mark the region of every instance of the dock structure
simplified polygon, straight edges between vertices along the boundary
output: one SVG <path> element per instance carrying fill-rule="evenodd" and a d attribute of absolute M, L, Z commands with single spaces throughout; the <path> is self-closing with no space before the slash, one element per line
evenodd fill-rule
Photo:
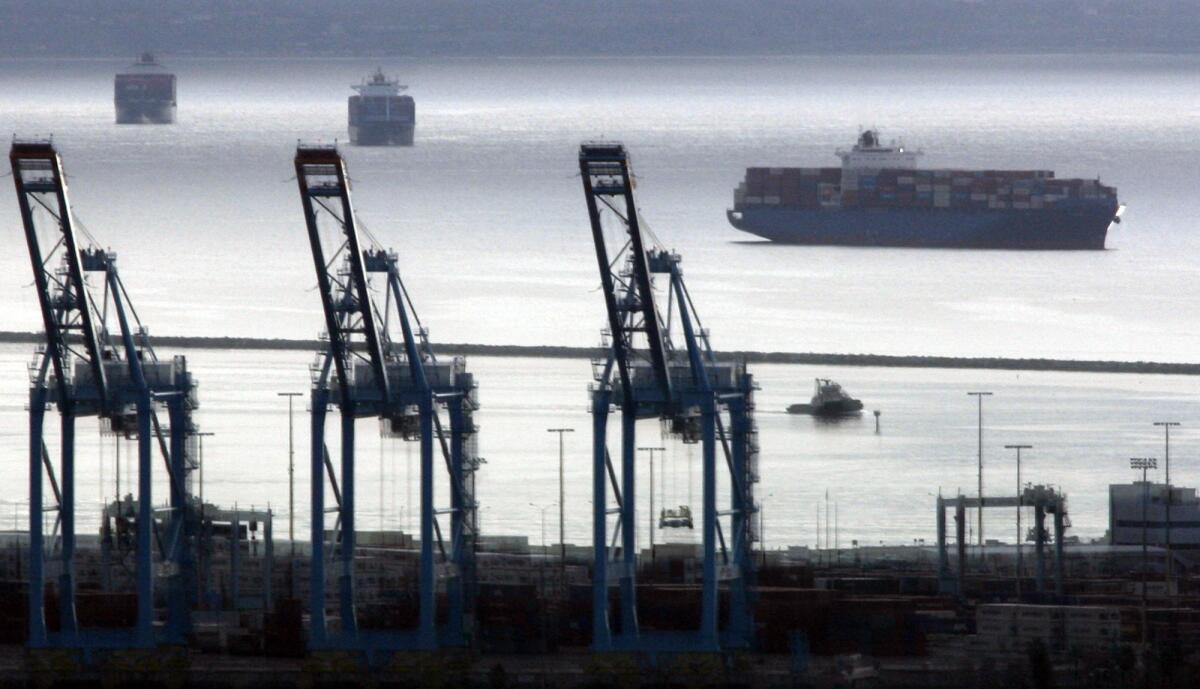
<path fill-rule="evenodd" d="M 462 357 L 438 360 L 416 315 L 399 273 L 397 254 L 376 245 L 362 247 L 344 159 L 335 147 L 301 145 L 295 155 L 295 169 L 324 314 L 328 345 L 313 366 L 311 484 L 312 544 L 310 602 L 310 646 L 315 650 L 362 651 L 375 663 L 377 655 L 394 651 L 466 646 L 469 642 L 474 584 L 474 558 L 478 527 L 474 477 L 481 461 L 476 455 L 476 428 L 471 416 L 477 407 L 476 384 Z M 355 586 L 356 527 L 355 422 L 361 418 L 379 418 L 384 436 L 420 442 L 419 621 L 416 629 L 361 629 L 357 621 Z M 332 547 L 337 564 L 339 630 L 329 630 L 326 606 L 326 546 Z M 325 442 L 325 421 L 330 406 L 337 406 L 341 419 L 341 471 L 336 471 Z M 440 472 L 449 485 L 450 505 L 441 509 L 435 505 L 435 479 Z M 439 578 L 444 580 L 449 613 L 443 626 L 437 620 Z M 384 296 L 381 309 L 369 277 L 377 275 Z M 325 529 L 325 514 L 331 511 L 337 515 L 332 535 Z M 449 516 L 449 531 L 444 539 L 438 516 Z M 326 510 L 327 486 L 335 501 L 334 509 Z M 398 342 L 389 330 L 393 324 L 400 329 Z M 435 445 L 443 460 L 435 463 Z"/>
<path fill-rule="evenodd" d="M 1124 667 L 1127 650 L 1140 649 L 1148 677 L 1194 676 L 1173 666 L 1200 637 L 1193 489 L 1142 482 L 1110 488 L 1111 542 L 1071 543 L 1071 591 L 1066 593 L 1067 498 L 1061 489 L 1020 483 L 1016 496 L 937 497 L 937 547 L 869 545 L 823 552 L 799 544 L 767 551 L 760 547 L 755 382 L 743 362 L 714 352 L 684 282 L 679 255 L 662 247 L 638 212 L 629 154 L 620 143 L 583 144 L 578 159 L 607 316 L 602 356 L 594 360 L 591 392 L 593 530 L 590 544 L 531 544 L 524 534 L 480 535 L 474 478 L 479 469 L 476 383 L 463 358 L 438 358 L 401 277 L 397 252 L 386 250 L 357 222 L 345 162 L 336 147 L 300 145 L 293 160 L 326 328 L 311 374 L 311 541 L 290 540 L 286 568 L 276 567 L 272 508 L 224 508 L 204 502 L 199 430 L 197 385 L 184 358 L 158 359 L 117 270 L 116 257 L 74 222 L 59 154 L 48 141 L 15 141 L 10 156 L 44 329 L 29 376 L 29 531 L 0 532 L 0 674 L 37 685 L 123 680 L 173 686 L 181 680 L 215 686 L 294 685 L 547 686 L 837 686 L 868 679 L 953 685 L 1031 666 L 1037 644 L 1058 674 L 1081 658 L 1106 672 Z M 365 418 L 380 422 L 382 436 L 420 444 L 418 533 L 357 528 L 356 423 Z M 659 528 L 699 529 L 699 542 L 657 543 L 640 552 L 637 537 L 637 421 L 660 422 L 670 440 L 701 447 L 702 502 L 655 514 Z M 105 437 L 136 442 L 137 476 L 131 493 L 101 497 L 99 534 L 77 534 L 76 424 L 95 416 Z M 1015 573 L 968 575 L 967 510 L 1032 508 L 1036 592 L 1025 589 L 1018 541 Z M 326 444 L 325 425 L 334 409 L 340 418 L 340 456 L 336 462 Z M 52 457 L 44 418 L 57 410 L 62 450 Z M 621 420 L 616 457 L 608 452 L 608 421 L 617 409 Z M 1161 583 L 1150 580 L 1149 555 L 1167 557 Z M 952 509 L 956 546 L 953 563 L 946 534 Z M 166 497 L 152 503 L 153 485 L 167 485 Z M 1054 543 L 1052 591 L 1047 544 Z"/>
<path fill-rule="evenodd" d="M 1034 528 L 1035 540 L 1035 590 L 1040 595 L 1047 595 L 1046 546 L 1049 534 L 1046 528 L 1046 515 L 1053 515 L 1053 539 L 1055 551 L 1054 572 L 1055 595 L 1061 598 L 1064 594 L 1065 564 L 1063 552 L 1063 541 L 1068 523 L 1066 496 L 1052 487 L 1041 485 L 1025 486 L 1019 496 L 985 497 L 981 498 L 961 495 L 951 498 L 937 497 L 937 541 L 939 588 L 943 593 L 962 594 L 962 581 L 967 571 L 967 544 L 965 534 L 966 512 L 973 509 L 998 508 L 1018 509 L 1032 506 L 1035 516 Z M 956 552 L 956 566 L 952 568 L 948 552 L 946 511 L 954 509 Z M 1017 576 L 1020 577 L 1020 543 L 1018 543 Z"/>
<path fill-rule="evenodd" d="M 591 389 L 593 424 L 593 648 L 602 651 L 665 652 L 716 651 L 751 647 L 754 633 L 753 616 L 755 513 L 754 487 L 757 480 L 757 434 L 753 415 L 755 382 L 742 362 L 716 359 L 683 280 L 679 255 L 648 243 L 634 196 L 634 179 L 626 149 L 619 143 L 582 144 L 578 161 L 607 313 L 605 356 L 593 362 L 595 382 Z M 637 610 L 636 420 L 659 418 L 670 436 L 702 446 L 702 518 L 703 565 L 700 624 L 694 633 L 651 633 L 640 629 Z M 607 421 L 613 406 L 621 411 L 620 480 L 607 447 Z M 729 625 L 720 629 L 718 604 L 720 583 L 729 585 Z M 718 511 L 718 464 L 728 471 L 728 508 Z M 618 584 L 619 628 L 614 631 L 608 605 L 610 581 Z M 667 308 L 661 309 L 653 282 L 656 275 L 666 280 Z M 621 228 L 615 247 L 607 242 L 604 221 L 611 218 Z M 676 348 L 671 324 L 678 324 L 683 347 Z M 617 515 L 610 548 L 609 514 Z M 616 508 L 610 508 L 609 482 Z"/>

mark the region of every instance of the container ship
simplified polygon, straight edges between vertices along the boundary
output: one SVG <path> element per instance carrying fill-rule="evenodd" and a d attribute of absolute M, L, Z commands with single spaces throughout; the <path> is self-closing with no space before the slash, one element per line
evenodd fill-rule
<path fill-rule="evenodd" d="M 350 97 L 348 102 L 349 136 L 353 144 L 367 146 L 413 146 L 415 123 L 415 103 L 411 96 L 399 94 L 408 87 L 387 78 L 381 69 L 361 84 L 350 86 L 359 94 Z"/>
<path fill-rule="evenodd" d="M 1050 170 L 999 170 L 921 169 L 916 166 L 921 152 L 907 149 L 902 145 L 881 145 L 876 130 L 866 130 L 850 150 L 838 150 L 841 167 L 749 167 L 726 216 L 735 228 L 776 242 L 813 245 L 1018 249 L 1103 250 L 1109 226 L 1120 219 L 1123 207 L 1118 203 L 1116 189 L 1090 179 L 1057 179 Z"/>
<path fill-rule="evenodd" d="M 152 54 L 147 52 L 140 55 L 136 62 L 127 71 L 116 75 L 114 86 L 114 99 L 117 124 L 172 124 L 175 120 L 177 104 L 176 97 L 176 77 L 157 62 Z"/>

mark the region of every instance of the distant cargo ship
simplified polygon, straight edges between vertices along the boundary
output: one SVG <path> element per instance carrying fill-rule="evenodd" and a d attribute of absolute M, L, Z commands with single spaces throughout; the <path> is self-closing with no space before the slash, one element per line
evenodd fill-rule
<path fill-rule="evenodd" d="M 415 102 L 411 96 L 399 94 L 407 87 L 387 78 L 380 68 L 374 75 L 360 84 L 351 86 L 358 94 L 349 98 L 349 133 L 352 144 L 367 146 L 413 146 L 415 125 Z"/>
<path fill-rule="evenodd" d="M 170 124 L 175 121 L 177 105 L 176 92 L 176 77 L 159 64 L 150 52 L 141 54 L 128 71 L 116 75 L 114 86 L 114 100 L 117 124 Z"/>
<path fill-rule="evenodd" d="M 727 216 L 734 228 L 781 243 L 821 245 L 1019 249 L 1104 249 L 1109 225 L 1119 221 L 1123 207 L 1118 203 L 1116 189 L 1088 179 L 1056 179 L 1050 170 L 995 170 L 917 169 L 916 160 L 921 153 L 898 145 L 881 146 L 876 130 L 866 130 L 851 151 L 838 150 L 842 167 L 748 168 Z"/>

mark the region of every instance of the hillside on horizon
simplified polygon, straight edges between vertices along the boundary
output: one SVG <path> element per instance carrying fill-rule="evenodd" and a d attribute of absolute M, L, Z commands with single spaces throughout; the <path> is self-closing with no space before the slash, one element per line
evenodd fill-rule
<path fill-rule="evenodd" d="M 129 57 L 145 49 L 176 56 L 251 56 L 274 57 L 343 56 L 695 56 L 878 53 L 1200 53 L 1200 4 L 1192 0 L 788 0 L 731 1 L 591 0 L 440 0 L 434 3 L 411 0 L 215 0 L 199 3 L 182 0 L 9 0 L 0 7 L 0 57 Z"/>

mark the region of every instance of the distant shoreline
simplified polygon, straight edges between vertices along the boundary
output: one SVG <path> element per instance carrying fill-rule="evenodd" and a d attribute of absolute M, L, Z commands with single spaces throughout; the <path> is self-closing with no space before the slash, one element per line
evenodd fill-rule
<path fill-rule="evenodd" d="M 899 368 L 978 369 L 1033 371 L 1184 375 L 1200 375 L 1200 363 L 1136 362 L 1033 358 L 971 357 L 783 352 L 729 351 L 718 354 L 752 363 L 798 364 Z M 229 337 L 170 336 L 154 336 L 153 341 L 156 346 L 169 348 L 249 350 L 293 350 L 316 351 L 323 345 L 318 340 Z M 542 358 L 595 358 L 603 355 L 603 350 L 597 348 L 547 345 L 502 345 L 438 343 L 437 350 L 448 354 Z M 38 343 L 42 341 L 41 333 L 0 331 L 0 343 Z"/>

